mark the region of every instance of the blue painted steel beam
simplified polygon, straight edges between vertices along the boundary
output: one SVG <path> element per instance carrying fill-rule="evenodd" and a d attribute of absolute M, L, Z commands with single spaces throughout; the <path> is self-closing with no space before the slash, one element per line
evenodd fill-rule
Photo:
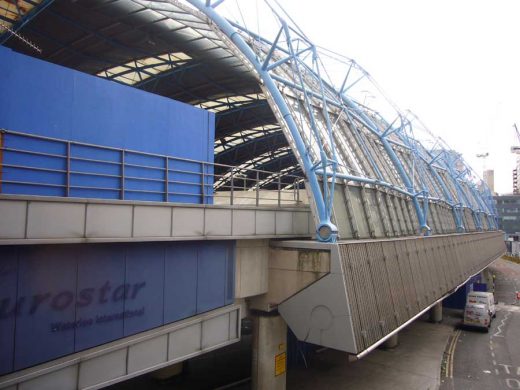
<path fill-rule="evenodd" d="M 481 221 L 477 214 L 477 210 L 472 205 L 464 189 L 461 184 L 460 180 L 460 176 L 465 173 L 466 169 L 461 173 L 456 173 L 454 167 L 455 161 L 449 153 L 445 151 L 443 154 L 443 160 L 448 170 L 448 175 L 454 185 L 455 189 L 457 193 L 458 200 L 460 204 L 470 210 L 475 223 L 477 229 L 482 229 L 481 225 Z"/>
<path fill-rule="evenodd" d="M 326 206 L 317 176 L 314 170 L 310 155 L 287 105 L 270 74 L 262 66 L 253 50 L 249 47 L 237 30 L 224 18 L 217 13 L 213 8 L 206 6 L 199 0 L 186 0 L 192 5 L 202 12 L 216 24 L 221 30 L 237 47 L 253 66 L 260 76 L 264 83 L 264 85 L 271 95 L 274 101 L 277 105 L 290 133 L 292 137 L 303 164 L 303 169 L 307 176 L 310 189 L 313 195 L 319 220 L 318 232 L 322 227 L 330 229 L 331 235 L 324 240 L 335 241 L 337 237 L 337 228 L 331 221 L 331 216 Z M 318 239 L 321 236 L 317 234 Z"/>
<path fill-rule="evenodd" d="M 17 32 L 21 29 L 36 17 L 40 13 L 54 2 L 54 0 L 43 0 L 39 5 L 35 6 L 23 17 L 12 25 L 11 30 Z M 13 35 L 11 32 L 7 31 L 0 35 L 0 45 L 5 44 Z"/>
<path fill-rule="evenodd" d="M 465 230 L 464 226 L 462 222 L 461 210 L 455 204 L 452 197 L 448 190 L 446 185 L 436 170 L 432 165 L 433 160 L 429 163 L 421 156 L 420 156 L 429 170 L 440 185 L 441 190 L 447 202 L 451 207 L 456 227 L 456 231 L 460 233 Z M 401 137 L 403 141 L 408 143 L 412 148 L 413 153 L 419 156 L 420 154 L 415 145 L 411 144 L 407 137 Z M 440 157 L 440 153 L 439 155 L 436 157 Z M 401 134 L 398 135 L 401 136 Z"/>
<path fill-rule="evenodd" d="M 370 118 L 365 115 L 357 106 L 356 104 L 343 94 L 340 95 L 347 106 L 357 112 L 359 116 L 363 118 L 369 129 L 379 137 L 380 141 L 403 181 L 408 192 L 413 193 L 415 192 L 410 179 L 397 155 L 389 143 L 387 138 L 382 136 L 377 127 Z M 427 235 L 431 230 L 427 224 L 426 217 L 423 209 L 416 195 L 413 195 L 412 199 L 419 223 L 419 232 Z"/>

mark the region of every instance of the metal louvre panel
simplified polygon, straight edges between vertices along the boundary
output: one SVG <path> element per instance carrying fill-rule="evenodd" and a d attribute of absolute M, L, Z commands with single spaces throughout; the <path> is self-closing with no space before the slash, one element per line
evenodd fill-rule
<path fill-rule="evenodd" d="M 333 214 L 334 218 L 334 222 L 338 228 L 339 235 L 341 239 L 347 239 L 354 238 L 352 224 L 350 220 L 353 216 L 348 210 L 348 206 L 346 201 L 344 195 L 345 184 L 337 184 L 334 191 L 333 208 L 334 212 Z"/>
<path fill-rule="evenodd" d="M 358 242 L 339 243 L 340 253 L 345 273 L 344 278 L 351 311 L 354 335 L 357 343 L 358 353 L 369 347 L 436 301 L 444 296 L 490 263 L 504 252 L 503 244 L 500 232 L 480 232 L 478 233 L 422 237 L 413 237 L 394 240 L 370 240 Z"/>
<path fill-rule="evenodd" d="M 376 287 L 372 282 L 365 244 L 352 244 L 347 247 L 348 256 L 347 258 L 352 272 L 352 276 L 354 287 L 353 301 L 357 303 L 359 318 L 359 329 L 360 335 L 356 335 L 358 346 L 362 346 L 363 350 L 379 338 L 384 337 L 378 325 L 379 323 L 377 304 L 374 292 Z M 350 268 L 347 265 L 346 269 Z"/>
<path fill-rule="evenodd" d="M 368 203 L 370 207 L 370 211 L 373 217 L 372 221 L 374 229 L 375 235 L 377 237 L 385 237 L 384 218 L 378 205 L 377 196 L 377 190 L 366 188 L 365 190 L 367 197 Z"/>
<path fill-rule="evenodd" d="M 405 223 L 406 228 L 408 233 L 408 235 L 413 235 L 414 231 L 413 226 L 411 222 L 410 217 L 407 211 L 406 202 L 401 196 L 397 199 L 399 200 L 400 210 L 402 211 Z"/>
<path fill-rule="evenodd" d="M 347 293 L 350 298 L 350 309 L 352 316 L 352 321 L 356 344 L 360 346 L 364 345 L 362 334 L 361 312 L 364 310 L 358 307 L 358 303 L 356 291 L 357 283 L 358 279 L 357 274 L 357 270 L 350 259 L 350 246 L 346 245 L 341 245 L 339 248 L 343 269 L 345 282 Z"/>
<path fill-rule="evenodd" d="M 432 230 L 432 234 L 437 234 L 441 233 L 441 229 L 442 224 L 441 219 L 439 216 L 439 212 L 438 208 L 436 204 L 431 204 L 430 207 L 430 211 L 431 221 L 429 225 Z"/>
<path fill-rule="evenodd" d="M 445 243 L 443 237 L 437 237 L 435 241 L 437 245 L 438 261 L 437 265 L 440 272 L 442 276 L 442 284 L 440 287 L 440 292 L 439 297 L 445 293 L 449 290 L 448 286 L 454 283 L 450 280 L 451 274 L 450 276 L 448 257 L 445 248 Z"/>
<path fill-rule="evenodd" d="M 430 240 L 431 244 L 430 251 L 431 261 L 431 265 L 437 277 L 437 283 L 434 287 L 435 295 L 436 299 L 442 296 L 445 290 L 446 292 L 447 280 L 446 272 L 447 266 L 445 260 L 445 256 L 442 249 L 442 241 L 436 237 Z"/>
<path fill-rule="evenodd" d="M 410 315 L 410 305 L 409 300 L 405 292 L 403 279 L 397 258 L 396 249 L 394 243 L 386 241 L 381 243 L 381 250 L 383 254 L 383 259 L 386 270 L 386 274 L 388 278 L 389 290 L 393 303 L 393 314 L 396 320 L 396 324 L 399 325 L 405 321 Z"/>
<path fill-rule="evenodd" d="M 376 300 L 379 314 L 379 322 L 383 335 L 387 334 L 392 330 L 396 328 L 398 324 L 396 324 L 394 303 L 391 295 L 389 292 L 391 288 L 388 275 L 385 264 L 385 257 L 383 252 L 381 243 L 377 242 L 366 244 L 366 247 L 370 269 L 374 285 L 379 286 L 381 292 Z"/>
<path fill-rule="evenodd" d="M 442 239 L 446 256 L 446 259 L 448 266 L 449 284 L 450 286 L 458 284 L 459 280 L 459 271 L 458 264 L 456 256 L 452 242 L 449 238 L 444 236 Z"/>
<path fill-rule="evenodd" d="M 404 240 L 399 240 L 394 243 L 395 245 L 397 262 L 400 269 L 404 289 L 407 299 L 407 303 L 409 306 L 408 312 L 410 317 L 414 315 L 418 312 L 419 305 L 418 304 L 418 293 L 414 281 L 412 274 L 412 270 L 410 264 L 409 258 L 407 253 L 406 244 Z"/>
<path fill-rule="evenodd" d="M 383 228 L 384 232 L 383 237 L 390 237 L 392 234 L 392 229 L 388 210 L 387 210 L 385 201 L 384 200 L 385 194 L 381 191 L 376 191 L 376 204 L 382 219 Z"/>
<path fill-rule="evenodd" d="M 436 269 L 437 268 L 435 263 L 437 259 L 433 251 L 432 245 L 434 241 L 426 239 L 421 240 L 422 241 L 423 249 L 422 253 L 419 253 L 420 257 L 420 262 L 423 266 L 422 270 L 425 277 L 426 283 L 428 286 L 427 300 L 431 301 L 436 300 L 438 287 L 440 283 L 440 279 Z"/>
<path fill-rule="evenodd" d="M 391 235 L 394 237 L 399 237 L 401 234 L 399 230 L 399 228 L 397 224 L 397 218 L 396 213 L 391 201 L 391 195 L 387 192 L 385 192 L 384 197 L 384 203 L 387 211 L 388 211 L 391 228 Z"/>
<path fill-rule="evenodd" d="M 458 237 L 453 240 L 451 240 L 451 241 L 453 248 L 457 261 L 458 268 L 459 282 L 460 284 L 465 278 L 465 272 L 464 261 L 463 261 L 465 257 L 464 249 L 461 247 L 463 246 L 461 237 Z"/>
<path fill-rule="evenodd" d="M 423 271 L 426 275 L 426 280 L 429 281 L 428 297 L 428 301 L 434 300 L 438 295 L 438 291 L 441 279 L 437 271 L 437 264 L 438 259 L 434 252 L 433 244 L 434 244 L 433 240 L 424 239 L 423 242 L 424 247 L 423 252 L 424 253 L 421 257 L 421 262 L 423 266 Z"/>
<path fill-rule="evenodd" d="M 356 216 L 356 220 L 358 227 L 358 233 L 360 238 L 370 238 L 370 229 L 366 218 L 361 195 L 361 188 L 356 186 L 348 186 L 348 194 L 346 194 L 349 198 L 353 208 L 354 213 Z"/>
<path fill-rule="evenodd" d="M 420 265 L 418 257 L 418 252 L 414 240 L 405 240 L 406 253 L 406 257 L 409 262 L 412 274 L 412 278 L 417 294 L 417 302 L 418 308 L 423 307 L 426 303 L 428 301 L 427 288 Z"/>
<path fill-rule="evenodd" d="M 405 236 L 407 235 L 407 231 L 404 219 L 404 216 L 401 208 L 399 205 L 399 198 L 393 194 L 392 199 L 392 204 L 394 208 L 396 214 L 400 233 Z"/>
<path fill-rule="evenodd" d="M 415 227 L 416 227 L 418 222 L 417 217 L 417 215 L 413 209 L 412 201 L 409 199 L 407 200 L 408 212 L 411 217 L 412 222 L 413 220 L 414 226 L 414 234 L 416 234 L 416 232 Z"/>

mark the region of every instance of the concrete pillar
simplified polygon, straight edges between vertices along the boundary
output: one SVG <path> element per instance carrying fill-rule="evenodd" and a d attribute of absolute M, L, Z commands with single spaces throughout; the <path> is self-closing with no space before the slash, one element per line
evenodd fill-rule
<path fill-rule="evenodd" d="M 383 344 L 383 348 L 386 349 L 392 349 L 397 347 L 398 345 L 398 333 L 396 333 L 386 340 Z"/>
<path fill-rule="evenodd" d="M 483 282 L 486 283 L 488 292 L 495 292 L 495 278 L 491 270 L 490 269 L 486 269 L 484 270 L 483 270 L 481 275 L 482 275 Z"/>
<path fill-rule="evenodd" d="M 430 320 L 431 322 L 438 323 L 442 322 L 442 316 L 443 318 L 442 309 L 442 302 L 443 301 L 439 302 L 431 308 L 429 312 L 430 314 Z"/>
<path fill-rule="evenodd" d="M 278 315 L 253 315 L 252 361 L 252 390 L 285 390 L 286 386 L 286 365 L 287 357 L 286 353 L 287 333 L 287 327 L 285 321 Z"/>

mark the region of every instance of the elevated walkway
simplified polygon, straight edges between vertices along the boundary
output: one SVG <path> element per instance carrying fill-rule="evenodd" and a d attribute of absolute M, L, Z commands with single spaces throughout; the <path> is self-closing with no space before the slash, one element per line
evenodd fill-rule
<path fill-rule="evenodd" d="M 231 239 L 311 237 L 314 231 L 314 224 L 309 206 L 292 206 L 206 205 L 91 199 L 77 198 L 43 197 L 20 195 L 0 195 L 0 214 L 3 222 L 0 226 L 0 245 L 56 243 L 119 242 L 142 241 L 177 241 L 215 239 Z"/>
<path fill-rule="evenodd" d="M 298 338 L 307 342 L 344 351 L 362 357 L 466 282 L 469 278 L 478 273 L 505 252 L 502 232 L 480 232 L 475 233 L 381 240 L 348 241 L 335 244 L 321 244 L 310 242 L 292 241 L 272 243 L 279 251 L 295 251 L 307 253 L 311 250 L 321 253 L 330 253 L 330 264 L 328 272 L 323 273 L 323 267 L 328 267 L 328 262 L 321 261 L 315 265 L 321 269 L 321 274 L 314 273 L 317 277 L 303 289 L 278 297 L 277 309 Z M 272 267 L 273 281 L 278 270 Z M 322 255 L 315 258 L 328 258 Z M 271 284 L 270 289 L 277 290 Z"/>

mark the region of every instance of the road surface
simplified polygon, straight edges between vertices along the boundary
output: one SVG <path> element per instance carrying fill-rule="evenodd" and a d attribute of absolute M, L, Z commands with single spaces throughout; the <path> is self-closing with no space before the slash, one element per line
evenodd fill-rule
<path fill-rule="evenodd" d="M 497 316 L 493 321 L 489 333 L 463 329 L 455 331 L 452 340 L 447 349 L 442 381 L 441 390 L 462 390 L 473 389 L 477 390 L 500 389 L 520 389 L 520 305 L 516 298 L 516 292 L 520 290 L 520 265 L 500 259 L 490 267 L 495 276 L 495 298 L 499 303 L 497 307 Z M 462 320 L 451 318 L 445 320 L 454 321 Z"/>

